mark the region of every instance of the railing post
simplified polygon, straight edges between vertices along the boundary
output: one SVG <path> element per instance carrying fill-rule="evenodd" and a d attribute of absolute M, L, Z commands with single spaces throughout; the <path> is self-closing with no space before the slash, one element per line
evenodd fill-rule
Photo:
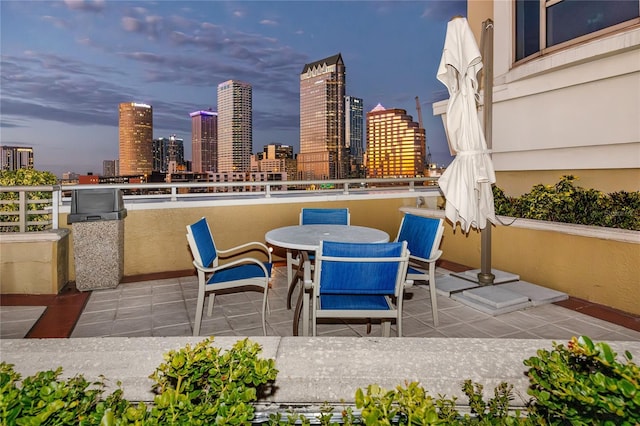
<path fill-rule="evenodd" d="M 265 187 L 265 198 L 270 198 L 271 196 L 271 186 L 270 184 L 266 184 Z"/>
<path fill-rule="evenodd" d="M 61 195 L 61 191 L 60 187 L 55 187 L 55 185 L 52 189 L 52 205 L 51 212 L 52 218 L 52 229 L 55 230 L 59 229 L 59 207 L 61 203 L 62 196 Z"/>
<path fill-rule="evenodd" d="M 177 201 L 177 188 L 176 186 L 172 186 L 171 189 L 171 201 Z"/>
<path fill-rule="evenodd" d="M 414 182 L 412 179 L 409 183 L 409 192 L 415 192 L 415 187 Z"/>
<path fill-rule="evenodd" d="M 343 188 L 343 193 L 344 195 L 348 195 L 349 193 L 349 186 L 348 182 L 345 182 L 343 187 L 344 189 Z"/>
<path fill-rule="evenodd" d="M 19 232 L 23 233 L 26 232 L 27 206 L 27 202 L 26 204 L 27 199 L 25 190 L 20 190 L 19 193 Z"/>

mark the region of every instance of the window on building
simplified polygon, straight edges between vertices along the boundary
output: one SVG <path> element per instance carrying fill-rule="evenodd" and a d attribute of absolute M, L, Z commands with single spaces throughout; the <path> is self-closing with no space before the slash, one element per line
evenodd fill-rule
<path fill-rule="evenodd" d="M 583 40 L 587 37 L 596 37 L 626 26 L 637 25 L 640 21 L 640 0 L 515 0 L 516 61 L 536 55 L 544 54 L 546 49 L 564 45 Z"/>

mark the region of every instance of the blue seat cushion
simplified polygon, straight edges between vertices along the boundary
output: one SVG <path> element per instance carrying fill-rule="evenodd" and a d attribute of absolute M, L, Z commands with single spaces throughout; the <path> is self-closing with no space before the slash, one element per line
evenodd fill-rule
<path fill-rule="evenodd" d="M 207 284 L 212 284 L 255 278 L 264 278 L 265 276 L 264 272 L 257 264 L 247 264 L 245 265 L 240 265 L 226 269 L 221 270 L 214 273 L 207 282 Z M 272 270 L 272 263 L 266 262 L 264 264 L 270 277 Z"/>
<path fill-rule="evenodd" d="M 384 295 L 348 295 L 342 294 L 338 295 L 326 294 L 320 295 L 320 310 L 389 310 L 389 306 Z"/>

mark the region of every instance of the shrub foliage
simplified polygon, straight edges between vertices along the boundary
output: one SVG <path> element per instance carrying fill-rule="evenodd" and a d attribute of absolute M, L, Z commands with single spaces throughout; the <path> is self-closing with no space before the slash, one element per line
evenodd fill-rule
<path fill-rule="evenodd" d="M 6 170 L 0 171 L 0 186 L 35 186 L 54 185 L 58 182 L 56 176 L 50 172 L 46 171 L 40 171 L 33 169 L 20 169 L 16 170 Z M 43 200 L 43 203 L 33 202 L 29 202 L 27 209 L 27 221 L 42 222 L 46 222 L 51 220 L 51 214 L 30 213 L 28 212 L 40 211 L 50 206 L 52 195 L 51 191 L 33 191 L 27 193 L 27 201 L 32 201 Z M 19 196 L 19 192 L 0 192 L 0 222 L 19 222 L 19 216 L 15 214 L 6 214 L 18 212 L 19 208 L 18 204 Z M 48 228 L 48 224 L 33 224 L 27 226 L 27 231 L 40 231 Z M 16 226 L 4 226 L 0 228 L 1 232 L 18 232 L 20 227 Z"/>
<path fill-rule="evenodd" d="M 595 344 L 586 336 L 571 339 L 566 347 L 555 343 L 552 350 L 540 349 L 537 355 L 524 361 L 530 382 L 529 393 L 532 397 L 526 412 L 510 409 L 513 398 L 513 385 L 502 383 L 494 389 L 494 396 L 485 402 L 482 385 L 468 380 L 461 384 L 468 401 L 467 413 L 458 412 L 456 398 L 433 397 L 416 381 L 388 390 L 374 384 L 355 392 L 355 408 L 347 407 L 334 415 L 334 408 L 325 402 L 315 419 L 291 411 L 285 416 L 279 413 L 271 414 L 267 420 L 256 422 L 253 404 L 261 393 L 272 389 L 277 373 L 273 359 L 259 359 L 260 346 L 246 339 L 238 341 L 229 351 L 223 351 L 211 346 L 212 338 L 164 355 L 165 360 L 150 377 L 155 381 L 154 390 L 158 393 L 148 408 L 142 401 L 136 405 L 122 398 L 123 392 L 120 387 L 103 399 L 104 378 L 91 384 L 81 376 L 60 380 L 62 369 L 40 372 L 23 380 L 10 364 L 0 362 L 0 425 L 94 425 L 98 426 L 145 425 L 248 425 L 256 424 L 280 425 L 445 425 L 460 426 L 483 425 L 510 426 L 577 425 L 630 426 L 640 424 L 640 370 L 627 351 L 622 362 L 606 343 Z"/>
<path fill-rule="evenodd" d="M 574 184 L 578 178 L 572 175 L 564 175 L 556 185 L 545 185 L 539 184 L 533 187 L 531 191 L 519 197 L 512 197 L 506 196 L 503 190 L 495 185 L 493 190 L 496 214 L 513 217 L 595 226 L 618 228 L 630 230 L 640 230 L 640 191 L 632 192 L 621 191 L 607 194 L 593 189 L 585 189 Z"/>

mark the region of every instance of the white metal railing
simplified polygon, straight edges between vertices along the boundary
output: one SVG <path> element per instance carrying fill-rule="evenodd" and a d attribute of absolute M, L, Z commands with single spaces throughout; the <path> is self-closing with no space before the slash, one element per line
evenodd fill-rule
<path fill-rule="evenodd" d="M 41 186 L 0 186 L 0 232 L 23 232 L 38 231 L 50 229 L 58 229 L 58 207 L 61 202 L 61 187 L 57 185 L 45 185 Z"/>
<path fill-rule="evenodd" d="M 189 182 L 110 184 L 85 184 L 41 186 L 22 186 L 0 187 L 0 232 L 26 232 L 50 229 L 58 229 L 58 219 L 61 206 L 70 204 L 73 190 L 115 188 L 123 190 L 124 204 L 171 201 L 201 201 L 232 198 L 241 199 L 251 198 L 302 197 L 323 194 L 360 194 L 364 195 L 391 191 L 396 192 L 437 191 L 436 177 L 417 178 L 355 179 L 245 182 Z M 48 198 L 39 198 L 43 193 L 49 193 Z M 36 206 L 31 211 L 29 206 Z"/>

